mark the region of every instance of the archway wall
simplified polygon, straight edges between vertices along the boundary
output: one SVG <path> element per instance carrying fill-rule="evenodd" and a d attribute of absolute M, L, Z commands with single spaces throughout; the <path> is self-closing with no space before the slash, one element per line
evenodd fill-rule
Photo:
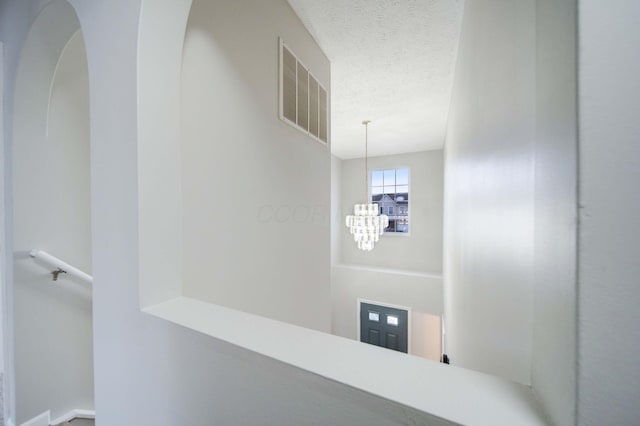
<path fill-rule="evenodd" d="M 90 286 L 63 277 L 54 284 L 48 267 L 30 258 L 28 254 L 31 249 L 44 250 L 91 274 L 91 233 L 89 145 L 89 87 L 86 54 L 78 19 L 72 6 L 64 0 L 55 0 L 44 7 L 33 21 L 22 51 L 16 80 L 13 131 L 13 284 L 16 420 L 20 423 L 49 410 L 55 418 L 75 408 L 93 409 L 92 301 Z"/>
<path fill-rule="evenodd" d="M 152 1 L 144 2 L 140 21 L 138 67 L 138 182 L 140 281 L 140 306 L 148 306 L 182 295 L 182 235 L 181 140 L 181 84 L 182 56 L 185 30 L 192 0 Z"/>
<path fill-rule="evenodd" d="M 138 44 L 141 0 L 70 0 L 79 16 L 87 49 L 91 97 L 91 159 L 93 272 L 94 278 L 94 346 L 96 405 L 100 424 L 151 424 L 159 426 L 182 424 L 262 424 L 267 419 L 274 424 L 302 424 L 312 422 L 320 424 L 447 424 L 447 421 L 407 407 L 426 403 L 434 409 L 472 418 L 482 415 L 495 418 L 496 412 L 515 415 L 532 412 L 525 389 L 476 374 L 433 363 L 416 365 L 411 374 L 398 374 L 393 365 L 387 377 L 395 384 L 394 377 L 403 383 L 390 386 L 380 379 L 370 380 L 370 371 L 387 364 L 384 360 L 395 355 L 376 351 L 371 363 L 344 363 L 343 351 L 357 352 L 361 345 L 347 340 L 262 319 L 261 323 L 313 337 L 321 343 L 309 345 L 305 339 L 292 339 L 301 351 L 314 351 L 313 361 L 327 366 L 326 358 L 336 359 L 331 365 L 344 375 L 350 373 L 377 390 L 379 396 L 407 389 L 403 405 L 391 396 L 381 397 L 329 378 L 325 371 L 299 368 L 234 344 L 169 322 L 140 311 L 140 276 L 138 158 Z M 12 53 L 19 50 L 30 21 L 30 11 L 43 5 L 41 0 L 6 0 L 0 18 L 12 30 L 2 33 L 8 49 L 7 77 L 13 86 L 18 61 Z M 232 317 L 257 323 L 256 317 L 231 310 Z M 482 389 L 482 397 L 469 398 L 463 394 L 471 389 Z M 486 400 L 488 387 L 497 391 L 495 399 Z M 482 407 L 491 407 L 491 412 L 479 408 L 475 401 L 489 401 Z M 454 392 L 442 394 L 442 386 L 454 386 Z M 427 380 L 416 380 L 414 372 L 422 371 Z M 423 386 L 418 390 L 405 387 L 407 376 L 413 386 Z M 282 340 L 271 339 L 275 346 L 282 347 Z M 516 420 L 502 424 L 525 424 Z M 470 407 L 459 401 L 474 401 Z M 195 313 L 186 310 L 185 319 Z M 474 384 L 467 385 L 468 375 Z"/>
<path fill-rule="evenodd" d="M 178 128 L 170 122 L 166 133 L 158 131 L 175 112 L 171 105 L 157 105 L 152 96 L 178 93 L 177 64 L 181 64 L 180 45 L 167 46 L 155 38 L 170 31 L 182 43 L 187 10 L 187 2 L 180 2 L 180 8 L 172 1 L 151 1 L 143 3 L 127 0 L 116 0 L 103 7 L 104 2 L 76 2 L 87 40 L 92 98 L 92 180 L 93 200 L 94 296 L 96 407 L 100 422 L 107 425 L 120 423 L 165 425 L 188 424 L 259 424 L 268 421 L 274 424 L 302 424 L 310 421 L 322 424 L 366 424 L 407 422 L 407 418 L 423 424 L 427 417 L 436 424 L 447 424 L 427 415 L 212 337 L 146 314 L 140 308 L 180 294 L 181 286 L 145 268 L 168 268 L 170 276 L 178 273 L 180 266 L 170 254 L 150 251 L 147 258 L 143 250 L 155 250 L 140 240 L 154 229 L 142 230 L 145 215 L 154 213 L 141 205 L 143 186 L 152 183 L 153 163 L 140 158 L 145 149 L 151 150 L 158 159 L 169 158 L 176 153 L 175 140 L 161 139 Z M 161 179 L 170 180 L 177 177 L 176 170 L 159 169 Z M 147 192 L 153 205 L 164 208 L 160 193 Z M 157 28 L 148 38 L 138 33 L 148 26 Z M 159 128 L 143 134 L 144 121 Z M 166 264 L 153 261 L 153 253 L 170 262 Z M 162 57 L 168 50 L 172 53 L 173 63 Z M 178 212 L 166 222 L 175 227 Z M 182 26 L 171 27 L 183 18 Z M 272 3 L 287 7 L 281 0 Z M 143 92 L 152 97 L 143 100 Z M 158 280 L 141 281 L 155 276 Z"/>

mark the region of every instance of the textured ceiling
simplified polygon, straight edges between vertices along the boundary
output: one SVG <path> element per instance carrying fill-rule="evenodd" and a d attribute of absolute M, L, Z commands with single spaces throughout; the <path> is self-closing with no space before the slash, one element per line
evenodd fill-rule
<path fill-rule="evenodd" d="M 369 155 L 374 156 L 443 148 L 463 6 L 464 0 L 287 0 L 331 61 L 332 153 L 342 159 L 364 157 L 364 126 L 360 123 L 365 119 L 373 120 L 369 127 Z"/>

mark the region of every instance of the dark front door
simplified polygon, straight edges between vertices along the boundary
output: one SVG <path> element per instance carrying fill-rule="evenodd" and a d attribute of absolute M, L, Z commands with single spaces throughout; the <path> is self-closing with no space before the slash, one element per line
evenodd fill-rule
<path fill-rule="evenodd" d="M 408 311 L 405 310 L 360 302 L 360 341 L 406 353 L 408 352 Z"/>

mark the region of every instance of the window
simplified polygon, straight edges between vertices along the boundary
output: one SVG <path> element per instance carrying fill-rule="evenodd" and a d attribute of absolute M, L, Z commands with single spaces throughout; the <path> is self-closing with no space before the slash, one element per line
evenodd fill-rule
<path fill-rule="evenodd" d="M 328 140 L 328 95 L 326 90 L 323 86 L 285 44 L 280 39 L 280 118 L 284 121 L 300 130 L 311 137 L 326 144 Z"/>
<path fill-rule="evenodd" d="M 384 232 L 401 233 L 409 233 L 409 168 L 399 168 L 397 169 L 375 170 L 371 172 L 371 202 L 378 204 L 381 214 L 387 213 L 389 217 L 389 225 Z"/>

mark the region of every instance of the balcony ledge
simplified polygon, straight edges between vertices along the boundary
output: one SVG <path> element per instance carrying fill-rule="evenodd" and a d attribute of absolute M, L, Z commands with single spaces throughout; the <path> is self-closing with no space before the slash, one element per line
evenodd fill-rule
<path fill-rule="evenodd" d="M 364 344 L 351 340 L 185 297 L 180 297 L 143 309 L 143 312 L 329 379 L 454 423 L 469 425 L 542 425 L 546 423 L 529 387 L 492 376 Z"/>

